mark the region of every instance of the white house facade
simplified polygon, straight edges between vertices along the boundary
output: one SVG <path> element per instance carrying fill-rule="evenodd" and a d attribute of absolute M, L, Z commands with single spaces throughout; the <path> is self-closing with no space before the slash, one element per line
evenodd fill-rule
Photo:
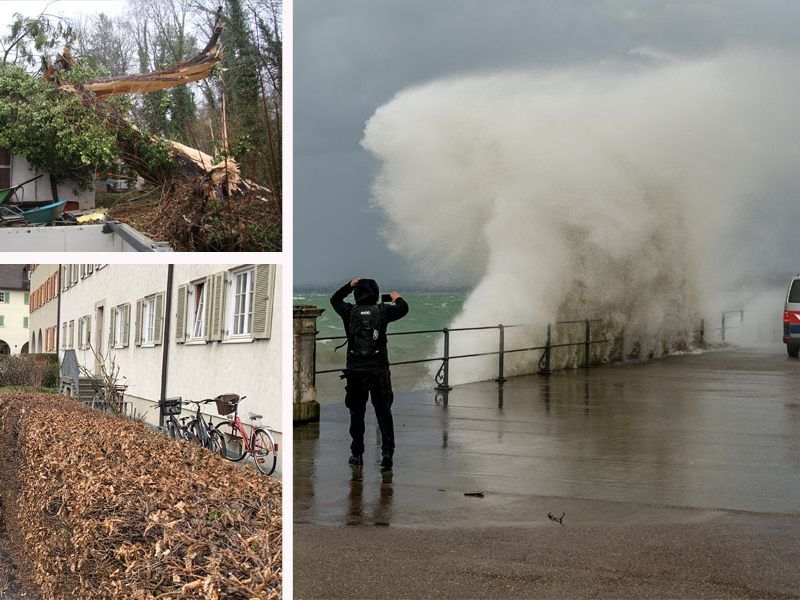
<path fill-rule="evenodd" d="M 112 362 L 119 367 L 120 384 L 127 385 L 126 397 L 137 414 L 154 425 L 159 422 L 159 398 L 181 397 L 185 400 L 200 400 L 226 393 L 235 393 L 247 397 L 240 405 L 239 417 L 248 425 L 259 425 L 269 430 L 281 449 L 281 267 L 276 265 L 65 265 L 61 265 L 60 356 L 73 349 L 80 365 L 97 374 L 100 360 L 108 367 Z M 208 404 L 205 412 L 219 421 L 214 404 Z M 249 418 L 250 412 L 263 415 L 258 421 Z M 278 471 L 281 467 L 281 456 L 278 452 Z"/>
<path fill-rule="evenodd" d="M 24 157 L 13 153 L 8 150 L 0 148 L 0 189 L 13 187 L 24 184 L 10 201 L 27 202 L 41 202 L 54 200 L 54 195 L 49 174 L 37 172 L 31 168 Z M 80 209 L 95 207 L 95 192 L 93 186 L 86 189 L 72 180 L 59 181 L 55 188 L 59 200 L 72 201 L 77 202 Z M 43 176 L 37 178 L 38 174 Z"/>
<path fill-rule="evenodd" d="M 59 265 L 45 265 L 29 264 L 30 283 L 29 310 L 30 314 L 29 325 L 29 353 L 55 353 L 57 349 L 58 325 L 59 275 Z"/>
<path fill-rule="evenodd" d="M 29 336 L 29 288 L 28 269 L 27 265 L 0 265 L 0 355 L 13 355 L 27 353 L 29 348 L 28 340 Z"/>

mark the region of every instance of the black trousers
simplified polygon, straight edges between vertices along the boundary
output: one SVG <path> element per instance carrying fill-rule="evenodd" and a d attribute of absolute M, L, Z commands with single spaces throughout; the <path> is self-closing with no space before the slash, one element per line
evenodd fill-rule
<path fill-rule="evenodd" d="M 350 435 L 352 439 L 351 448 L 352 455 L 361 455 L 364 451 L 365 415 L 368 398 L 372 401 L 381 434 L 383 454 L 393 454 L 394 448 L 394 431 L 391 410 L 393 395 L 391 384 L 390 371 L 386 370 L 360 372 L 354 371 L 348 371 L 346 377 L 347 381 L 345 403 L 350 412 Z"/>

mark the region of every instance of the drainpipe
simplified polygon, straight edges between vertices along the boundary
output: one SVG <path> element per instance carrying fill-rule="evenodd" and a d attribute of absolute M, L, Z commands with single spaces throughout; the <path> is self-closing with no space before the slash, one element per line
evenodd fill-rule
<path fill-rule="evenodd" d="M 55 349 L 57 356 L 59 356 L 60 348 L 60 338 L 61 324 L 60 320 L 61 312 L 61 300 L 62 278 L 62 269 L 63 265 L 59 264 L 58 266 L 57 283 L 57 317 L 55 343 Z M 60 368 L 60 360 L 59 363 Z"/>
<path fill-rule="evenodd" d="M 163 404 L 166 399 L 167 379 L 168 372 L 169 336 L 171 320 L 171 308 L 174 264 L 169 264 L 167 274 L 166 292 L 164 312 L 164 329 L 162 339 L 163 346 L 162 351 L 161 385 L 160 394 L 159 419 L 159 426 L 163 428 L 164 422 L 164 409 Z"/>

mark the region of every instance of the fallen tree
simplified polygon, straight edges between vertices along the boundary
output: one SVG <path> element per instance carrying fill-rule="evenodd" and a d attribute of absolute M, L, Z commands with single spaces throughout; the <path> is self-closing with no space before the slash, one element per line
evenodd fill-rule
<path fill-rule="evenodd" d="M 0 146 L 25 157 L 35 169 L 48 173 L 57 180 L 70 179 L 87 186 L 91 184 L 92 174 L 99 171 L 116 171 L 117 162 L 122 161 L 134 172 L 159 189 L 161 203 L 167 205 L 159 213 L 159 218 L 169 217 L 175 220 L 167 229 L 174 237 L 165 238 L 178 250 L 279 251 L 280 205 L 270 189 L 242 177 L 237 162 L 225 155 L 217 159 L 197 149 L 144 132 L 130 120 L 124 94 L 160 90 L 211 76 L 222 55 L 219 38 L 222 26 L 219 15 L 211 39 L 200 54 L 173 67 L 155 72 L 95 80 L 75 66 L 72 58 L 61 61 L 63 68 L 57 71 L 48 70 L 45 79 L 33 77 L 19 67 L 0 66 Z M 145 210 L 144 221 L 156 216 Z"/>
<path fill-rule="evenodd" d="M 23 588 L 31 597 L 140 599 L 147 598 L 279 598 L 281 594 L 281 487 L 276 481 L 236 467 L 216 455 L 191 444 L 173 441 L 145 429 L 142 424 L 93 411 L 65 397 L 16 393 L 0 395 L 0 420 L 2 515 L 8 541 L 6 545 Z"/>

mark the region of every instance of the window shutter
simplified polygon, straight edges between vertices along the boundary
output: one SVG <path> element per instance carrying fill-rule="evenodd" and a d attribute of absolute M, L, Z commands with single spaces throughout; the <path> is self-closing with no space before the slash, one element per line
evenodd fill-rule
<path fill-rule="evenodd" d="M 78 283 L 78 265 L 71 265 L 72 271 L 72 284 L 74 285 Z"/>
<path fill-rule="evenodd" d="M 122 307 L 123 309 L 123 347 L 128 347 L 129 343 L 130 323 L 130 304 L 126 304 Z"/>
<path fill-rule="evenodd" d="M 92 345 L 91 342 L 91 316 L 87 316 L 85 319 L 85 349 L 90 349 Z"/>
<path fill-rule="evenodd" d="M 188 285 L 180 285 L 177 289 L 177 299 L 176 306 L 177 310 L 176 321 L 176 342 L 181 344 L 185 342 L 186 334 L 187 295 Z"/>
<path fill-rule="evenodd" d="M 156 294 L 155 299 L 154 339 L 154 344 L 159 346 L 162 342 L 163 315 L 164 293 L 162 292 Z"/>
<path fill-rule="evenodd" d="M 135 346 L 141 346 L 142 340 L 142 332 L 143 326 L 142 322 L 143 310 L 143 300 L 139 299 L 136 303 L 136 313 L 135 336 Z"/>
<path fill-rule="evenodd" d="M 255 279 L 254 284 L 253 329 L 253 335 L 255 339 L 269 339 L 271 335 L 272 313 L 272 308 L 273 304 L 272 299 L 274 287 L 274 265 L 256 265 L 254 275 Z"/>
<path fill-rule="evenodd" d="M 224 307 L 226 295 L 226 272 L 221 272 L 213 275 L 213 283 L 211 296 L 212 300 L 209 307 L 211 310 L 211 326 L 209 339 L 213 341 L 220 341 L 224 338 L 225 316 Z"/>

